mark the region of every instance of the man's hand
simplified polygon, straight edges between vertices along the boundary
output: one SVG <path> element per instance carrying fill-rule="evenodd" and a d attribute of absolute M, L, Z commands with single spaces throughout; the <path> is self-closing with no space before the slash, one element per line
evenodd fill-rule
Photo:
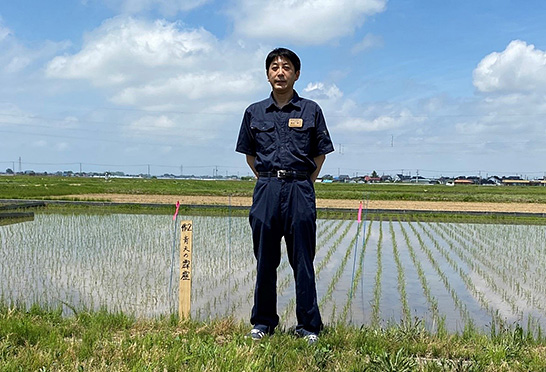
<path fill-rule="evenodd" d="M 256 156 L 246 155 L 246 159 L 247 163 L 253 172 L 256 178 L 258 178 L 258 173 L 255 168 L 254 164 L 256 159 Z"/>
<path fill-rule="evenodd" d="M 316 165 L 316 169 L 310 177 L 311 181 L 314 183 L 318 177 L 319 174 L 326 157 L 326 155 L 320 155 L 316 157 L 315 156 L 314 161 Z"/>

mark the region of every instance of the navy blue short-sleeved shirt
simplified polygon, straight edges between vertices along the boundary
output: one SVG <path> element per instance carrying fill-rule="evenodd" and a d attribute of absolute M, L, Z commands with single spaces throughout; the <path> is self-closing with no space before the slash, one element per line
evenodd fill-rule
<path fill-rule="evenodd" d="M 255 167 L 258 172 L 281 170 L 303 171 L 311 173 L 315 171 L 316 165 L 313 159 L 318 156 L 335 151 L 330 137 L 322 111 L 318 104 L 313 101 L 299 97 L 295 91 L 294 96 L 288 104 L 281 108 L 277 106 L 272 96 L 262 101 L 252 104 L 245 110 L 235 151 L 256 157 Z"/>

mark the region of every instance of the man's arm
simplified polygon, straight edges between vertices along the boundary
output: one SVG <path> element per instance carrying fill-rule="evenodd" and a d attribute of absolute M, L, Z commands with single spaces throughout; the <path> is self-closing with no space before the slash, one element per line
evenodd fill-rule
<path fill-rule="evenodd" d="M 326 157 L 326 155 L 320 155 L 316 157 L 315 156 L 314 161 L 316 165 L 316 169 L 312 174 L 310 177 L 312 182 L 314 183 L 316 180 L 318 176 Z"/>
<path fill-rule="evenodd" d="M 258 173 L 255 168 L 254 164 L 255 162 L 256 156 L 248 155 L 247 153 L 246 158 L 246 160 L 249 166 L 253 172 L 256 177 L 257 179 L 258 177 Z"/>

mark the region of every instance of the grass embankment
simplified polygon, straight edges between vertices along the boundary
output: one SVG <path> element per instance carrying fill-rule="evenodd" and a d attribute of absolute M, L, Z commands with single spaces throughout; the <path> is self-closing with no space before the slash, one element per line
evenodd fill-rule
<path fill-rule="evenodd" d="M 198 180 L 120 179 L 114 178 L 107 180 L 101 178 L 40 176 L 0 176 L 0 199 L 45 199 L 66 195 L 111 193 L 116 194 L 151 195 L 194 195 L 217 196 L 252 196 L 254 181 L 204 181 Z M 317 199 L 343 199 L 360 200 L 365 193 L 370 200 L 442 201 L 465 202 L 533 203 L 546 203 L 546 187 L 512 186 L 498 187 L 463 185 L 454 186 L 398 184 L 360 184 L 334 183 L 326 184 L 319 183 L 315 184 Z"/>
<path fill-rule="evenodd" d="M 48 311 L 35 307 L 27 311 L 2 307 L 0 311 L 0 371 L 38 370 L 43 371 L 249 371 L 495 371 L 546 371 L 546 342 L 543 337 L 526 334 L 520 327 L 493 329 L 490 336 L 468 329 L 460 334 L 451 334 L 441 331 L 430 333 L 420 323 L 386 328 L 353 328 L 345 326 L 326 327 L 318 344 L 310 346 L 287 331 L 281 331 L 257 343 L 245 338 L 249 326 L 226 319 L 204 323 L 193 321 L 179 322 L 175 316 L 157 320 L 137 320 L 123 314 L 110 314 L 106 312 L 81 313 L 71 317 L 63 317 L 60 311 Z"/>

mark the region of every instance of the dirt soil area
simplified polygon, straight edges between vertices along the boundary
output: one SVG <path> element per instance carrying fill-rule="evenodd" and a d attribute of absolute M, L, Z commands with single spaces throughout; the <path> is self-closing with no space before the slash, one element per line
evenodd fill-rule
<path fill-rule="evenodd" d="M 420 201 L 375 201 L 371 200 L 368 206 L 369 209 L 414 210 L 447 211 L 503 212 L 536 213 L 546 213 L 546 204 L 532 203 L 490 203 L 468 202 L 442 202 Z M 143 195 L 121 194 L 84 194 L 80 195 L 74 195 L 64 196 L 63 199 L 68 197 L 74 199 L 100 201 L 102 200 L 106 201 L 122 203 L 135 203 L 174 204 L 179 200 L 182 205 L 228 205 L 229 201 L 228 197 L 218 196 L 188 196 L 166 195 Z M 327 208 L 358 209 L 359 204 L 358 200 L 317 199 L 317 208 Z M 236 206 L 250 206 L 252 201 L 251 197 L 231 197 L 231 205 Z"/>

